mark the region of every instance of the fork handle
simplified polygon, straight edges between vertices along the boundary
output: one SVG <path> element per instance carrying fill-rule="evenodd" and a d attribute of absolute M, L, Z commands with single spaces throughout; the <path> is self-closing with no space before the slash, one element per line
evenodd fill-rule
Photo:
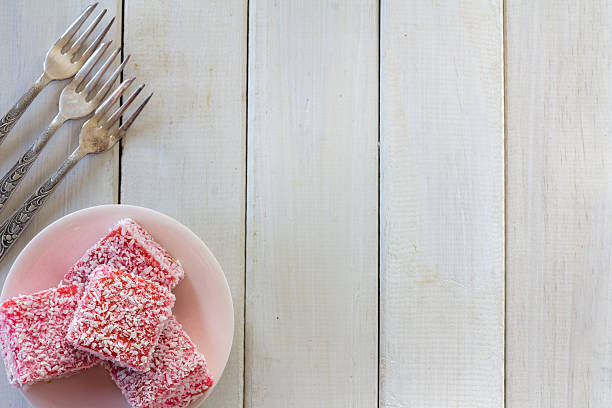
<path fill-rule="evenodd" d="M 46 129 L 5 175 L 0 180 L 0 213 L 5 208 L 5 204 L 24 176 L 31 167 L 48 141 L 67 120 L 61 113 L 58 113 Z"/>
<path fill-rule="evenodd" d="M 25 93 L 9 111 L 0 121 L 0 144 L 2 143 L 17 121 L 22 115 L 36 97 L 52 79 L 44 72 L 35 82 L 33 86 L 28 89 Z"/>
<path fill-rule="evenodd" d="M 18 239 L 30 223 L 34 215 L 43 205 L 51 193 L 57 185 L 64 177 L 87 153 L 80 148 L 78 146 L 49 179 L 44 183 L 7 219 L 0 225 L 0 262 L 12 246 Z"/>

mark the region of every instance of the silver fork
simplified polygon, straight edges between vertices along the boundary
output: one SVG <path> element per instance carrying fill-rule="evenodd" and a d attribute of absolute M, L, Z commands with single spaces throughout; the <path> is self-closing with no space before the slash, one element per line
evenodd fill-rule
<path fill-rule="evenodd" d="M 85 47 L 85 43 L 107 11 L 105 8 L 75 41 L 71 42 L 73 37 L 94 10 L 98 3 L 94 3 L 87 8 L 68 28 L 49 50 L 45 58 L 43 73 L 0 121 L 0 145 L 17 121 L 36 97 L 51 81 L 67 79 L 75 75 L 97 48 L 113 23 L 114 17 L 95 39 L 89 47 Z"/>
<path fill-rule="evenodd" d="M 44 183 L 7 219 L 0 226 L 0 261 L 27 227 L 35 214 L 43 205 L 53 190 L 68 172 L 84 157 L 88 154 L 100 153 L 108 150 L 118 142 L 126 133 L 150 99 L 153 94 L 148 95 L 135 111 L 118 127 L 113 127 L 143 89 L 144 85 L 140 86 L 123 104 L 107 117 L 108 112 L 134 80 L 133 78 L 122 82 L 118 88 L 103 102 L 92 117 L 83 124 L 79 138 L 79 145 L 69 156 L 52 176 Z"/>
<path fill-rule="evenodd" d="M 1 212 L 12 193 L 35 161 L 49 140 L 66 121 L 85 117 L 94 111 L 108 94 L 117 78 L 129 60 L 129 56 L 117 67 L 107 81 L 97 90 L 103 76 L 120 53 L 120 49 L 115 50 L 86 84 L 85 79 L 110 45 L 110 41 L 100 45 L 100 46 L 77 73 L 73 80 L 64 88 L 60 96 L 58 113 L 46 129 L 5 175 L 0 181 L 0 212 Z"/>

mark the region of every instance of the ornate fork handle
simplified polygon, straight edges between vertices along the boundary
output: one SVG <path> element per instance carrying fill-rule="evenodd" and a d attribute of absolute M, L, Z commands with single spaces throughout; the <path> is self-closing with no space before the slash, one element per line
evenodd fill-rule
<path fill-rule="evenodd" d="M 36 97 L 51 80 L 44 72 L 36 81 L 32 87 L 26 91 L 26 92 L 0 121 L 0 144 L 2 143 L 19 118 L 22 116 L 25 111 Z"/>
<path fill-rule="evenodd" d="M 4 176 L 0 181 L 0 213 L 4 208 L 6 203 L 13 192 L 24 176 L 31 167 L 49 140 L 58 129 L 65 123 L 66 119 L 59 113 L 49 125 L 46 129 L 14 165 Z"/>
<path fill-rule="evenodd" d="M 74 165 L 87 154 L 81 149 L 77 147 L 71 154 L 50 178 L 43 184 L 24 202 L 22 206 L 15 211 L 11 216 L 0 225 L 0 262 L 12 246 L 18 239 L 30 223 L 34 215 L 43 205 L 54 189 Z"/>

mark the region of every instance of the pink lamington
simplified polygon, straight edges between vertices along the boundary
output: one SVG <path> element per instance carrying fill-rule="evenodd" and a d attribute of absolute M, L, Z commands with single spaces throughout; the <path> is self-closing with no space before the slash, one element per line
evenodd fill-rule
<path fill-rule="evenodd" d="M 114 269 L 101 264 L 94 271 L 84 292 L 69 328 L 67 336 L 68 342 L 80 349 L 94 354 L 99 357 L 139 371 L 148 371 L 149 362 L 158 343 L 163 326 L 171 315 L 171 309 L 174 305 L 175 297 L 168 289 L 156 283 L 125 272 Z"/>
<path fill-rule="evenodd" d="M 173 316 L 167 322 L 152 360 L 149 371 L 145 373 L 138 372 L 115 365 L 109 364 L 105 366 L 110 372 L 113 379 L 133 408 L 182 408 L 188 406 L 212 386 L 213 380 L 208 372 L 205 359 Z"/>
<path fill-rule="evenodd" d="M 68 284 L 75 284 L 85 287 L 94 269 L 99 265 L 105 265 L 122 270 L 155 282 L 170 289 L 174 288 L 182 279 L 184 275 L 184 271 L 180 263 L 171 256 L 165 249 L 160 246 L 144 228 L 131 219 L 122 219 L 114 226 L 109 233 L 87 251 L 80 260 L 76 262 L 64 276 L 64 281 Z"/>
<path fill-rule="evenodd" d="M 0 306 L 0 344 L 8 377 L 11 384 L 22 386 L 45 380 L 69 375 L 97 364 L 99 360 L 90 354 L 77 350 L 66 341 L 66 335 L 78 302 L 78 287 L 74 285 L 53 288 L 30 295 L 25 295 L 8 300 Z"/>

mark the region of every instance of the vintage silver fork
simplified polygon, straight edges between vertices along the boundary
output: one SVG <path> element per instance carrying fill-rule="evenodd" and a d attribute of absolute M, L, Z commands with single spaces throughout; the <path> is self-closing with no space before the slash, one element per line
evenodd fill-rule
<path fill-rule="evenodd" d="M 27 227 L 35 214 L 43 205 L 53 190 L 68 172 L 84 157 L 88 154 L 100 153 L 108 150 L 118 142 L 126 133 L 150 99 L 153 94 L 148 95 L 137 109 L 118 127 L 113 127 L 143 89 L 144 85 L 140 86 L 123 104 L 106 118 L 108 112 L 135 79 L 124 80 L 120 85 L 100 106 L 92 117 L 83 124 L 79 139 L 79 145 L 69 156 L 52 176 L 44 183 L 7 219 L 0 226 L 0 261 Z"/>
<path fill-rule="evenodd" d="M 35 161 L 49 140 L 66 121 L 85 117 L 94 111 L 108 94 L 118 76 L 129 60 L 129 56 L 117 67 L 107 81 L 97 90 L 102 77 L 119 54 L 121 49 L 115 50 L 107 59 L 89 81 L 85 85 L 85 79 L 110 45 L 110 41 L 100 45 L 100 46 L 77 73 L 73 80 L 64 88 L 60 96 L 58 113 L 45 130 L 7 173 L 0 180 L 0 212 L 1 212 L 12 193 Z"/>
<path fill-rule="evenodd" d="M 109 30 L 114 21 L 114 17 L 95 39 L 89 47 L 85 47 L 85 43 L 107 11 L 105 8 L 75 41 L 71 42 L 73 37 L 94 10 L 98 3 L 94 3 L 87 8 L 68 28 L 49 50 L 45 58 L 43 73 L 0 121 L 0 145 L 17 121 L 36 97 L 51 81 L 67 79 L 76 74 L 98 47 L 105 35 Z"/>

